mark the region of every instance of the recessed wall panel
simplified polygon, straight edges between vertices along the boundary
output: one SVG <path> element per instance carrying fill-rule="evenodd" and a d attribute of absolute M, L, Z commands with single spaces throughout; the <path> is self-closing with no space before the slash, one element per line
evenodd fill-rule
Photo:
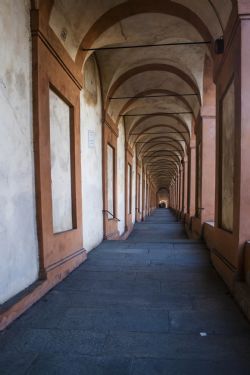
<path fill-rule="evenodd" d="M 127 177 L 127 189 L 128 205 L 128 214 L 131 214 L 132 212 L 132 201 L 131 203 L 132 197 L 132 168 L 130 164 L 128 162 Z"/>
<path fill-rule="evenodd" d="M 141 201 L 140 194 L 141 193 L 140 190 L 140 184 L 141 186 L 140 179 L 140 175 L 138 172 L 137 177 L 137 210 L 139 214 L 141 210 L 140 205 Z"/>
<path fill-rule="evenodd" d="M 201 186 L 201 177 L 202 169 L 201 171 L 202 166 L 201 159 L 202 154 L 201 153 L 201 142 L 199 142 L 197 150 L 197 216 L 200 217 L 201 217 Z"/>
<path fill-rule="evenodd" d="M 233 229 L 233 206 L 234 172 L 234 153 L 235 149 L 234 145 L 235 131 L 235 102 L 234 81 L 232 81 L 226 93 L 222 102 L 222 119 L 221 130 L 222 142 L 221 179 L 221 224 L 222 228 L 232 232 Z"/>
<path fill-rule="evenodd" d="M 65 102 L 50 88 L 49 95 L 50 121 L 50 141 L 51 163 L 51 180 L 52 202 L 53 232 L 57 233 L 73 229 L 72 210 L 72 195 L 71 172 L 70 122 L 70 106 Z"/>
<path fill-rule="evenodd" d="M 114 148 L 109 145 L 107 145 L 107 182 L 108 202 L 108 211 L 114 215 Z M 108 213 L 108 218 L 111 219 L 112 219 L 113 216 Z"/>

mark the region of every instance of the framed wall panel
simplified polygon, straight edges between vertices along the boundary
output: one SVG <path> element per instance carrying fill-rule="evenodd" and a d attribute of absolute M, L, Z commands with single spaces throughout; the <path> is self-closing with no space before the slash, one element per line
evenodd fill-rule
<path fill-rule="evenodd" d="M 146 186 L 145 177 L 145 172 L 142 168 L 142 202 L 141 200 L 142 204 L 142 220 L 144 220 L 145 216 L 145 184 Z"/>
<path fill-rule="evenodd" d="M 50 124 L 50 142 L 51 164 L 51 179 L 52 201 L 52 209 L 53 233 L 57 233 L 73 229 L 72 194 L 72 179 L 71 156 L 71 107 L 50 87 L 49 92 Z"/>
<path fill-rule="evenodd" d="M 125 145 L 125 189 L 126 193 L 125 200 L 125 231 L 129 233 L 132 229 L 133 225 L 132 218 L 133 203 L 136 201 L 132 202 L 133 196 L 133 151 L 131 147 L 127 142 Z"/>
<path fill-rule="evenodd" d="M 137 173 L 137 212 L 140 213 L 141 211 L 141 178 L 140 173 Z"/>
<path fill-rule="evenodd" d="M 231 81 L 221 101 L 220 109 L 221 111 L 221 121 L 220 126 L 221 144 L 220 142 L 221 150 L 221 193 L 220 191 L 221 199 L 221 215 L 220 222 L 221 228 L 231 232 L 233 231 L 233 223 L 234 209 L 233 205 L 234 199 L 234 165 L 235 143 L 235 97 L 234 80 Z"/>
<path fill-rule="evenodd" d="M 114 182 L 115 173 L 114 172 L 114 151 L 113 147 L 108 144 L 107 147 L 107 188 L 108 202 L 108 206 L 107 210 L 109 211 L 108 214 L 108 218 L 111 219 L 113 218 L 115 210 L 114 209 Z"/>
<path fill-rule="evenodd" d="M 47 277 L 48 273 L 63 264 L 65 269 L 67 262 L 72 262 L 75 258 L 75 264 L 80 263 L 86 256 L 83 247 L 82 224 L 81 179 L 80 156 L 80 113 L 79 109 L 80 97 L 80 90 L 76 83 L 64 68 L 60 61 L 51 52 L 39 37 L 33 39 L 33 63 L 34 129 L 35 167 L 36 179 L 38 232 L 40 255 L 40 277 Z"/>
<path fill-rule="evenodd" d="M 146 213 L 148 216 L 149 212 L 149 185 L 150 184 L 146 183 Z"/>
<path fill-rule="evenodd" d="M 202 209 L 201 205 L 202 203 L 201 198 L 202 180 L 201 178 L 202 174 L 202 164 L 201 159 L 202 155 L 201 148 L 201 142 L 200 140 L 197 146 L 197 156 L 196 154 L 197 160 L 197 165 L 196 170 L 197 182 L 196 189 L 197 195 L 196 212 L 196 216 L 200 218 L 201 216 L 201 209 Z"/>
<path fill-rule="evenodd" d="M 128 214 L 131 215 L 132 213 L 132 167 L 130 163 L 128 163 L 127 174 L 127 190 L 128 204 L 127 206 L 128 210 Z"/>
<path fill-rule="evenodd" d="M 103 126 L 103 203 L 104 201 L 103 212 L 104 239 L 118 239 L 119 237 L 117 211 L 117 145 L 118 129 L 116 125 L 107 114 Z"/>

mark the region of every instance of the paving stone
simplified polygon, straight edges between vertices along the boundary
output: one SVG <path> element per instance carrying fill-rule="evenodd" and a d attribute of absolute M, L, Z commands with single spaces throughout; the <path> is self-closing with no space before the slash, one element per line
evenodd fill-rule
<path fill-rule="evenodd" d="M 114 270 L 114 267 L 118 267 L 123 268 L 121 267 L 140 265 L 144 266 L 149 264 L 149 260 L 142 257 L 141 258 L 141 259 L 134 260 L 133 258 L 123 257 L 125 258 L 114 259 L 110 259 L 107 257 L 96 257 L 96 259 L 88 259 L 87 263 L 91 261 L 91 266 L 97 266 L 101 267 L 105 266 L 109 267 L 111 271 Z M 110 267 L 113 265 L 113 268 Z"/>
<path fill-rule="evenodd" d="M 180 311 L 172 311 L 169 313 L 170 321 L 170 332 L 177 333 L 196 333 L 205 332 L 208 334 L 220 334 L 231 335 L 250 334 L 250 326 L 248 322 L 241 316 L 235 311 L 218 311 L 213 312 L 195 311 L 196 312 Z"/>
<path fill-rule="evenodd" d="M 233 375 L 237 374 L 244 375 L 249 375 L 249 361 L 239 361 L 235 360 L 225 361 L 218 361 L 184 360 L 170 360 L 160 359 L 134 359 L 132 367 L 131 375 L 202 375 L 223 375 L 221 374 Z"/>
<path fill-rule="evenodd" d="M 136 276 L 136 272 L 115 271 L 110 272 L 100 271 L 90 271 L 82 270 L 81 268 L 80 272 L 74 273 L 70 275 L 70 279 L 76 281 L 76 282 L 80 281 L 89 280 L 115 280 L 117 279 L 122 280 L 120 279 L 129 280 L 135 280 Z"/>
<path fill-rule="evenodd" d="M 176 359 L 185 359 L 220 360 L 227 360 L 233 358 L 240 360 L 249 360 L 250 356 L 250 339 L 249 335 L 230 336 L 226 335 L 209 335 L 205 337 L 201 337 L 199 333 L 195 334 L 182 334 L 128 333 L 111 334 L 107 340 L 103 349 L 103 355 L 118 355 L 122 352 L 124 356 L 129 357 L 133 356 L 136 357 Z"/>
<path fill-rule="evenodd" d="M 44 355 L 39 355 L 37 359 L 32 365 L 27 373 L 27 375 L 98 375 L 129 375 L 131 366 L 131 360 L 125 358 L 101 357 L 82 356 L 69 354 L 64 355 L 58 354 L 51 355 L 51 354 L 46 355 L 42 354 Z"/>
<path fill-rule="evenodd" d="M 131 293 L 127 294 L 113 293 L 106 294 L 94 293 L 83 293 L 79 291 L 73 291 L 70 290 L 66 291 L 55 291 L 51 296 L 51 301 L 62 309 L 70 307 L 97 307 L 95 308 L 107 307 L 105 308 L 116 306 L 116 307 L 127 306 L 146 306 L 157 309 L 161 308 L 171 310 L 175 310 L 180 309 L 189 310 L 193 309 L 192 299 L 186 295 L 182 296 L 177 296 L 174 294 L 164 295 L 164 299 L 161 294 L 157 294 L 144 290 L 136 295 Z"/>
<path fill-rule="evenodd" d="M 15 321 L 12 325 L 13 328 L 17 327 L 18 328 L 22 327 L 23 328 L 40 328 L 44 329 L 44 328 L 48 329 L 55 328 L 58 326 L 59 319 L 65 314 L 65 309 L 60 308 L 60 307 L 53 303 L 53 304 L 48 303 L 44 298 L 43 300 L 39 302 L 32 308 L 27 311 Z"/>
<path fill-rule="evenodd" d="M 0 374 L 3 375 L 25 375 L 32 364 L 36 359 L 37 358 L 37 354 L 31 353 L 24 353 L 14 352 L 15 351 L 8 353 L 0 353 Z"/>
<path fill-rule="evenodd" d="M 225 287 L 221 282 L 220 278 L 216 275 L 214 270 L 211 268 L 202 273 L 194 272 L 186 272 L 185 270 L 181 271 L 178 269 L 173 269 L 174 267 L 168 270 L 168 272 L 158 271 L 151 267 L 151 272 L 136 272 L 136 279 L 154 279 L 159 280 L 166 283 L 173 282 L 182 281 L 183 283 L 190 282 L 197 284 L 198 283 L 207 283 L 205 284 L 211 283 L 216 284 L 216 287 Z"/>
<path fill-rule="evenodd" d="M 187 281 L 169 280 L 171 281 L 161 281 L 161 291 L 164 295 L 165 292 L 169 294 L 169 289 L 175 290 L 174 291 L 178 294 L 186 294 L 194 296 L 200 296 L 204 295 L 207 296 L 217 294 L 219 295 L 227 293 L 227 289 L 226 288 L 222 283 L 218 284 L 211 282 L 211 284 L 207 282 Z M 216 286 L 217 288 L 215 292 L 215 290 Z"/>
<path fill-rule="evenodd" d="M 194 311 L 195 310 L 204 311 L 225 310 L 229 311 L 230 310 L 236 311 L 239 315 L 239 308 L 234 299 L 227 294 L 223 295 L 219 295 L 219 299 L 217 295 L 209 296 L 195 296 L 191 297 Z"/>
<path fill-rule="evenodd" d="M 249 326 L 231 297 L 227 288 L 211 265 L 208 252 L 202 242 L 188 240 L 182 224 L 177 222 L 170 210 L 156 210 L 145 222 L 135 224 L 135 229 L 127 241 L 105 241 L 88 254 L 88 260 L 52 290 L 0 335 L 0 375 L 12 374 L 57 375 L 65 374 L 112 375 L 156 375 L 163 374 L 172 375 L 249 374 L 250 362 L 250 337 Z M 199 334 L 203 331 L 208 335 L 203 337 Z"/>
<path fill-rule="evenodd" d="M 12 329 L 6 336 L 1 344 L 0 348 L 3 353 L 19 352 L 20 353 L 73 353 L 97 355 L 101 352 L 105 341 L 105 335 L 100 333 L 95 333 L 77 329 L 78 330 L 42 329 L 24 329 L 21 328 L 16 330 Z"/>
<path fill-rule="evenodd" d="M 169 328 L 169 314 L 167 310 L 161 309 L 144 309 L 127 306 L 126 308 L 93 309 L 89 308 L 69 308 L 59 324 L 59 328 L 88 330 L 92 332 L 112 332 L 116 331 L 121 332 L 160 332 L 158 333 L 168 332 Z"/>
<path fill-rule="evenodd" d="M 130 248 L 118 248 L 114 251 L 119 254 L 130 254 L 134 255 L 147 256 L 147 255 L 149 251 L 147 248 L 140 248 L 132 247 Z M 107 248 L 109 249 L 102 249 L 102 253 L 106 255 L 107 256 L 106 254 L 113 254 L 113 249 Z"/>
<path fill-rule="evenodd" d="M 57 288 L 57 290 L 64 290 L 68 289 L 73 290 L 80 290 L 88 292 L 86 293 L 95 292 L 109 294 L 114 292 L 128 294 L 126 293 L 138 294 L 146 292 L 147 293 L 151 292 L 152 293 L 160 293 L 160 282 L 157 280 L 151 280 L 153 281 L 147 280 L 137 281 L 120 279 L 108 280 L 89 280 L 81 281 L 77 282 L 68 278 L 68 280 L 60 284 Z"/>

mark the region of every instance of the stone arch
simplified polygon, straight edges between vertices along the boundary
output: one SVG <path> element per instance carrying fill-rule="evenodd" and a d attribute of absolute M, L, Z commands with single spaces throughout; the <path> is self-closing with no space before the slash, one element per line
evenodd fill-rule
<path fill-rule="evenodd" d="M 164 64 L 146 64 L 131 69 L 127 71 L 127 72 L 123 74 L 113 83 L 108 92 L 106 101 L 105 108 L 107 108 L 108 102 L 108 98 L 112 96 L 115 92 L 125 81 L 134 76 L 141 73 L 151 71 L 159 71 L 168 72 L 172 73 L 180 78 L 186 82 L 195 93 L 199 93 L 199 102 L 201 103 L 200 93 L 196 84 L 188 75 L 178 68 L 172 65 Z"/>
<path fill-rule="evenodd" d="M 182 5 L 169 0 L 160 0 L 156 2 L 152 2 L 151 0 L 134 0 L 133 2 L 129 1 L 125 2 L 114 7 L 103 14 L 92 26 L 83 38 L 78 50 L 76 58 L 76 63 L 80 68 L 87 54 L 87 52 L 82 51 L 81 48 L 90 48 L 101 34 L 116 23 L 131 16 L 143 13 L 162 13 L 180 18 L 187 22 L 192 24 L 201 36 L 203 40 L 214 40 L 209 30 L 197 14 L 188 8 Z"/>
<path fill-rule="evenodd" d="M 142 117 L 135 122 L 130 129 L 129 132 L 130 134 L 130 131 L 134 131 L 142 122 L 150 118 L 152 118 L 158 116 L 160 116 L 159 115 L 158 113 L 156 113 L 152 115 L 149 115 Z M 160 114 L 161 117 L 172 118 L 181 123 L 181 124 L 188 132 L 190 135 L 190 132 L 185 122 L 180 118 L 175 115 L 164 114 Z"/>
<path fill-rule="evenodd" d="M 124 105 L 120 111 L 119 115 L 121 115 L 125 113 L 128 109 L 130 105 L 137 101 L 138 99 L 137 97 L 141 95 L 150 95 L 158 93 L 159 94 L 172 94 L 174 95 L 179 93 L 163 89 L 151 89 L 153 90 L 148 90 L 138 93 L 135 97 L 128 100 Z M 190 112 L 193 112 L 193 108 L 185 98 L 181 96 L 179 96 L 178 99 L 187 107 Z"/>

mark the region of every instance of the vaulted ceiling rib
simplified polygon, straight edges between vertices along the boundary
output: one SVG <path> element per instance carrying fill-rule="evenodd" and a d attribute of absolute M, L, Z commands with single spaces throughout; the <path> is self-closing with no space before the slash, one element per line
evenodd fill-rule
<path fill-rule="evenodd" d="M 67 29 L 67 38 L 62 42 L 72 58 L 79 66 L 83 66 L 90 54 L 94 53 L 99 66 L 102 84 L 104 108 L 116 124 L 123 120 L 127 142 L 136 149 L 137 156 L 142 160 L 158 189 L 167 188 L 175 174 L 179 169 L 188 149 L 190 140 L 194 135 L 194 125 L 203 102 L 204 61 L 213 60 L 213 41 L 222 36 L 230 16 L 233 6 L 233 0 L 135 0 L 131 1 L 113 0 L 74 0 L 74 7 L 69 0 L 55 0 L 50 16 L 50 25 L 59 38 L 62 28 Z M 211 44 L 192 45 L 160 46 L 151 48 L 115 49 L 86 52 L 82 48 L 91 48 L 172 43 L 199 42 L 210 40 Z"/>

